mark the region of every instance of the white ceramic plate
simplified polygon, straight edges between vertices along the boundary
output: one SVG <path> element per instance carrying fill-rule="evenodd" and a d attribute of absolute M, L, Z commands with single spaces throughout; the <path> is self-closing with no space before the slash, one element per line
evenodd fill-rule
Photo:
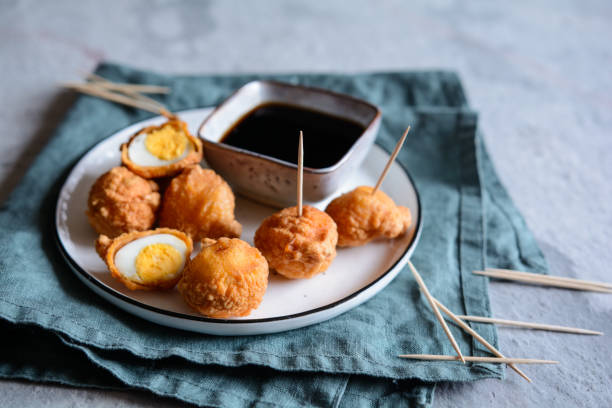
<path fill-rule="evenodd" d="M 59 194 L 56 211 L 56 227 L 58 246 L 71 268 L 86 285 L 105 299 L 128 312 L 158 324 L 191 331 L 219 335 L 245 335 L 280 332 L 306 326 L 327 320 L 349 310 L 367 300 L 384 288 L 402 269 L 416 246 L 421 231 L 421 214 L 418 194 L 407 172 L 397 162 L 392 166 L 382 188 L 399 204 L 409 207 L 414 217 L 413 227 L 402 237 L 394 240 L 377 241 L 361 247 L 338 249 L 337 256 L 327 271 L 308 280 L 288 280 L 271 273 L 267 291 L 260 306 L 246 318 L 218 319 L 207 318 L 194 312 L 185 304 L 177 290 L 165 291 L 130 291 L 112 277 L 94 249 L 96 234 L 88 223 L 85 213 L 89 188 L 101 174 L 120 164 L 119 146 L 142 127 L 163 123 L 164 118 L 158 117 L 131 125 L 103 140 L 82 157 L 69 174 Z M 278 210 L 237 196 L 236 217 L 243 226 L 242 238 L 252 245 L 254 233 L 264 218 Z M 359 185 L 374 185 L 388 158 L 388 154 L 375 145 L 363 164 L 340 190 L 345 192 Z M 195 134 L 199 125 L 213 109 L 204 108 L 180 112 L 180 117 L 188 123 L 190 130 Z M 324 209 L 329 200 L 314 204 L 320 209 Z"/>

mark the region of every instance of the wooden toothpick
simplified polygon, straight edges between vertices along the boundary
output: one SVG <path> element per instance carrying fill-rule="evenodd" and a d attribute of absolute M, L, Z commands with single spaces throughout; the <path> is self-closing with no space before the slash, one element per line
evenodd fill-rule
<path fill-rule="evenodd" d="M 434 297 L 434 300 L 438 307 L 466 332 L 471 335 L 484 346 L 496 356 L 500 358 L 506 358 L 498 349 L 493 346 L 477 332 L 468 325 L 436 299 Z M 513 363 L 508 363 L 509 367 L 526 380 L 531 383 L 533 381 Z"/>
<path fill-rule="evenodd" d="M 121 91 L 132 91 L 142 93 L 167 94 L 171 91 L 169 87 L 153 85 L 143 84 L 139 84 L 119 83 L 113 82 L 101 76 L 91 73 L 87 74 L 87 79 L 93 82 L 98 82 L 103 83 L 105 88 L 112 90 Z"/>
<path fill-rule="evenodd" d="M 159 106 L 122 94 L 116 93 L 92 84 L 65 83 L 63 86 L 80 92 L 118 103 L 130 106 L 166 116 L 167 111 Z"/>
<path fill-rule="evenodd" d="M 298 162 L 297 185 L 297 196 L 298 212 L 298 216 L 301 217 L 303 210 L 303 133 L 304 132 L 300 131 L 299 139 L 298 154 Z"/>
<path fill-rule="evenodd" d="M 372 194 L 375 194 L 380 187 L 389 170 L 391 165 L 395 159 L 399 152 L 404 142 L 411 127 L 409 125 L 405 131 L 402 137 L 397 144 L 384 169 L 379 178 L 373 190 L 372 189 Z"/>
<path fill-rule="evenodd" d="M 408 260 L 408 265 L 411 270 L 414 277 L 418 284 L 421 291 L 427 299 L 436 317 L 450 341 L 452 346 L 455 350 L 460 360 L 465 363 L 465 361 L 460 349 L 448 327 L 438 308 L 438 307 L 429 291 L 422 278 L 410 260 Z"/>
<path fill-rule="evenodd" d="M 518 271 L 506 269 L 492 268 L 486 268 L 486 271 L 506 273 L 512 275 L 524 277 L 532 277 L 543 281 L 554 282 L 564 282 L 584 285 L 587 286 L 601 287 L 603 288 L 612 289 L 612 285 L 611 283 L 577 279 L 573 278 L 564 277 L 549 275 L 538 274 L 527 272 Z"/>
<path fill-rule="evenodd" d="M 536 323 L 503 319 L 492 318 L 481 316 L 460 315 L 456 317 L 464 320 L 482 323 L 503 325 L 530 329 L 559 332 L 588 335 L 603 335 L 602 332 L 592 330 L 570 327 L 555 325 Z"/>
<path fill-rule="evenodd" d="M 163 104 L 147 96 L 143 95 L 143 93 L 169 93 L 169 88 L 150 85 L 129 84 L 117 83 L 112 82 L 103 77 L 93 74 L 89 74 L 86 78 L 93 82 L 86 83 L 88 85 L 92 85 L 111 91 L 117 92 L 152 105 L 152 106 L 157 107 L 162 115 L 169 117 L 167 113 L 168 111 Z"/>
<path fill-rule="evenodd" d="M 578 290 L 599 292 L 604 293 L 612 293 L 612 289 L 604 286 L 600 284 L 584 283 L 579 280 L 570 280 L 567 278 L 563 280 L 554 279 L 550 277 L 539 276 L 536 274 L 520 273 L 518 274 L 512 271 L 494 270 L 488 270 L 484 271 L 473 271 L 474 274 L 486 276 L 493 278 L 528 283 L 536 285 L 549 286 Z"/>
<path fill-rule="evenodd" d="M 510 358 L 488 357 L 465 356 L 465 360 L 471 362 L 498 363 L 502 363 L 509 364 L 513 363 L 518 364 L 558 364 L 558 361 L 550 360 L 533 359 L 525 358 Z M 401 358 L 424 360 L 454 361 L 460 360 L 457 356 L 445 355 L 419 354 L 404 354 L 397 356 Z"/>

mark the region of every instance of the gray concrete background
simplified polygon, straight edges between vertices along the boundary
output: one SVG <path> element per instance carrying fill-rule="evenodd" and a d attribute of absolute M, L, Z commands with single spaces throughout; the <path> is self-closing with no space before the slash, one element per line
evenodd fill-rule
<path fill-rule="evenodd" d="M 58 90 L 57 82 L 78 79 L 104 59 L 169 73 L 208 73 L 314 71 L 342 72 L 439 68 L 459 71 L 473 107 L 480 112 L 480 125 L 501 178 L 535 234 L 550 263 L 552 274 L 611 282 L 612 172 L 612 1 L 449 1 L 241 1 L 20 1 L 0 0 L 0 129 L 0 201 L 13 188 L 70 105 L 72 97 Z M 501 351 L 511 356 L 560 359 L 560 366 L 529 366 L 523 370 L 536 381 L 531 386 L 509 370 L 505 381 L 488 380 L 465 384 L 438 385 L 435 407 L 470 406 L 612 406 L 612 318 L 612 296 L 532 287 L 508 283 L 492 283 L 490 290 L 494 316 L 547 322 L 602 330 L 609 336 L 589 337 L 500 328 Z M 0 380 L 2 406 L 84 406 L 107 407 L 182 406 L 177 402 L 137 392 L 111 392 Z"/>

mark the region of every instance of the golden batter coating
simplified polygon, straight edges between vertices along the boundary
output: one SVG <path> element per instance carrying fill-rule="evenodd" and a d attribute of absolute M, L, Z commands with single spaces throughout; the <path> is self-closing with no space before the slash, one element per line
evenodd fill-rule
<path fill-rule="evenodd" d="M 159 225 L 180 230 L 188 234 L 195 240 L 200 240 L 204 238 L 239 237 L 242 230 L 241 224 L 236 221 L 234 216 L 235 200 L 234 194 L 228 184 L 212 170 L 202 168 L 198 165 L 192 165 L 184 170 L 181 174 L 173 179 L 164 193 L 159 221 Z"/>
<path fill-rule="evenodd" d="M 202 159 L 203 155 L 202 141 L 189 133 L 186 123 L 175 117 L 171 117 L 164 124 L 157 126 L 151 126 L 144 128 L 136 133 L 129 139 L 127 143 L 122 144 L 120 148 L 121 152 L 122 163 L 136 174 L 147 179 L 164 177 L 176 175 L 188 166 L 199 163 Z M 165 128 L 169 127 L 185 136 L 189 142 L 191 151 L 183 158 L 177 162 L 169 164 L 157 166 L 146 166 L 140 165 L 131 160 L 128 151 L 129 145 L 133 142 L 135 138 L 144 133 L 149 134 Z"/>
<path fill-rule="evenodd" d="M 154 224 L 156 212 L 160 204 L 160 197 L 157 184 L 153 181 L 142 178 L 134 174 L 124 167 L 115 167 L 98 178 L 90 190 L 86 214 L 91 225 L 99 234 L 115 237 L 126 232 L 147 230 Z"/>
<path fill-rule="evenodd" d="M 203 315 L 215 318 L 246 316 L 260 304 L 266 290 L 268 281 L 268 263 L 258 250 L 244 241 L 234 238 L 219 238 L 218 240 L 206 239 L 202 242 L 202 251 L 188 263 L 184 271 L 183 277 L 178 284 L 178 289 L 188 305 Z"/>
<path fill-rule="evenodd" d="M 167 289 L 173 288 L 181 278 L 182 274 L 178 274 L 170 279 L 161 278 L 149 281 L 137 281 L 121 273 L 115 264 L 115 255 L 120 249 L 129 243 L 138 239 L 149 236 L 159 234 L 170 234 L 180 239 L 184 242 L 187 249 L 187 259 L 193 250 L 192 241 L 189 236 L 179 231 L 165 228 L 160 228 L 153 230 L 125 233 L 113 239 L 110 238 L 105 235 L 100 235 L 95 243 L 95 249 L 98 254 L 106 264 L 112 276 L 124 284 L 128 289 L 135 290 L 144 290 Z"/>
<path fill-rule="evenodd" d="M 391 198 L 379 189 L 372 195 L 373 188 L 368 186 L 361 186 L 336 198 L 327 206 L 326 211 L 336 222 L 338 229 L 338 246 L 358 246 L 379 238 L 395 238 L 405 233 L 411 224 L 411 214 L 408 208 L 396 205 Z"/>
<path fill-rule="evenodd" d="M 310 206 L 304 206 L 302 216 L 299 218 L 297 207 L 286 208 L 266 218 L 256 232 L 254 240 L 256 246 L 266 258 L 271 268 L 286 277 L 292 279 L 309 278 L 326 270 L 336 255 L 336 247 L 338 236 L 336 225 L 332 218 L 324 212 Z"/>

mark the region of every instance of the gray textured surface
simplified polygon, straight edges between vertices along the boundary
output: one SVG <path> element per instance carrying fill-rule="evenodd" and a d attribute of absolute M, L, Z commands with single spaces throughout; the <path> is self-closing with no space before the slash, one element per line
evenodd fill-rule
<path fill-rule="evenodd" d="M 56 82 L 77 79 L 103 59 L 175 73 L 318 71 L 358 71 L 445 68 L 459 71 L 474 108 L 480 112 L 480 125 L 501 178 L 535 234 L 550 263 L 552 274 L 611 281 L 609 266 L 612 262 L 612 184 L 612 47 L 612 2 L 594 1 L 466 2 L 446 0 L 409 2 L 395 1 L 256 2 L 80 1 L 37 2 L 0 0 L 0 85 L 0 125 L 4 130 L 0 142 L 0 201 L 7 196 L 69 106 L 73 97 L 58 90 Z M 532 287 L 508 283 L 493 283 L 490 289 L 494 316 L 539 321 L 603 330 L 608 336 L 588 337 L 499 328 L 501 351 L 510 356 L 561 359 L 560 366 L 529 366 L 523 370 L 536 381 L 530 386 L 509 370 L 505 380 L 438 386 L 435 406 L 612 406 L 612 340 L 612 296 Z M 2 406 L 168 406 L 182 405 L 137 392 L 105 392 L 0 380 Z"/>

